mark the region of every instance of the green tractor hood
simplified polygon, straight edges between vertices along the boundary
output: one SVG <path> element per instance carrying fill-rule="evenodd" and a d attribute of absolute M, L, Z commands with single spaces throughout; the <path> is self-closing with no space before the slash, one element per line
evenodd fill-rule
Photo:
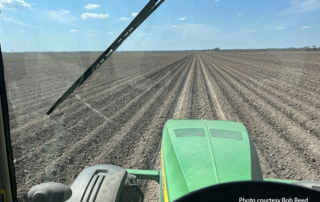
<path fill-rule="evenodd" d="M 258 157 L 253 143 L 245 128 L 241 123 L 230 121 L 208 120 L 169 120 L 165 125 L 163 134 L 161 171 L 164 201 L 168 200 L 172 201 L 190 192 L 212 185 L 233 181 L 256 180 L 263 180 Z"/>

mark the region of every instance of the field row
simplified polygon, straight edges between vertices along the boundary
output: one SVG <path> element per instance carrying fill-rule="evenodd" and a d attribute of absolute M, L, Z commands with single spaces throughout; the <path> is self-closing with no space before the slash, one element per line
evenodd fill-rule
<path fill-rule="evenodd" d="M 20 82 L 12 82 L 9 86 L 8 94 L 11 95 L 11 127 L 15 164 L 18 180 L 18 190 L 21 201 L 25 196 L 25 192 L 34 184 L 46 181 L 55 181 L 70 185 L 76 177 L 85 167 L 98 164 L 114 164 L 125 168 L 146 169 L 159 169 L 159 156 L 163 126 L 168 119 L 213 119 L 238 121 L 244 124 L 254 140 L 260 160 L 264 177 L 273 178 L 320 181 L 320 141 L 319 112 L 320 104 L 318 68 L 320 61 L 311 52 L 309 61 L 305 62 L 297 61 L 296 57 L 302 57 L 297 52 L 292 55 L 285 53 L 235 53 L 225 52 L 219 53 L 205 52 L 191 53 L 182 52 L 173 54 L 146 55 L 139 61 L 137 56 L 126 56 L 115 65 L 106 64 L 48 117 L 45 113 L 54 102 L 73 82 L 67 81 L 60 83 L 59 74 L 62 79 L 74 71 L 65 70 L 62 75 L 56 68 L 57 75 L 42 81 L 46 85 L 39 86 L 34 82 L 29 83 L 24 79 Z M 157 201 L 159 186 L 155 183 L 143 183 L 143 189 L 147 193 L 146 200 Z M 17 85 L 21 87 L 25 96 L 19 96 Z M 38 73 L 34 73 L 30 78 L 36 77 Z M 47 68 L 40 74 L 46 74 Z M 70 66 L 75 66 L 69 60 Z M 54 74 L 52 68 L 49 74 Z M 60 87 L 55 90 L 55 85 Z"/>

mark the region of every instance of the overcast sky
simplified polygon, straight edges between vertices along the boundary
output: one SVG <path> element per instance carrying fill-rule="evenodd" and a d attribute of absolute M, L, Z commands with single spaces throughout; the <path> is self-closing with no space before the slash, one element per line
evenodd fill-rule
<path fill-rule="evenodd" d="M 279 1 L 271 0 L 251 0 L 247 1 L 237 0 L 166 0 L 121 46 L 118 50 L 169 50 L 208 49 L 218 47 L 225 49 L 244 48 L 297 47 L 320 45 L 320 0 L 283 0 Z M 0 40 L 3 51 L 104 51 L 132 20 L 140 10 L 144 7 L 148 0 L 79 0 L 74 1 L 64 0 L 0 0 Z"/>

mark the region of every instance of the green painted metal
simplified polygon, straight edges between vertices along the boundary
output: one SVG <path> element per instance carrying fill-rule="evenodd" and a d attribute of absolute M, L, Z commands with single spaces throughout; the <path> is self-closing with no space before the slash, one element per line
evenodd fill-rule
<path fill-rule="evenodd" d="M 164 170 L 166 172 L 160 174 L 165 174 L 169 201 L 172 201 L 190 192 L 212 185 L 220 183 L 235 181 L 252 180 L 251 165 L 250 145 L 247 132 L 245 128 L 241 123 L 230 121 L 206 120 L 168 120 L 164 127 L 162 148 L 163 146 Z"/>
<path fill-rule="evenodd" d="M 127 169 L 128 173 L 136 175 L 138 179 L 143 179 L 154 180 L 160 183 L 159 200 L 161 202 L 173 201 L 193 191 L 209 186 L 222 183 L 237 181 L 260 180 L 287 183 L 297 182 L 294 180 L 286 180 L 262 178 L 260 165 L 254 145 L 243 124 L 232 121 L 210 120 L 169 120 L 165 125 L 163 131 L 160 171 L 156 171 Z"/>
<path fill-rule="evenodd" d="M 136 179 L 149 180 L 154 180 L 158 182 L 159 184 L 160 182 L 159 180 L 160 172 L 156 170 L 144 170 L 130 169 L 126 169 L 128 173 L 136 176 L 138 178 Z"/>
<path fill-rule="evenodd" d="M 210 133 L 210 139 L 212 148 L 213 149 L 214 157 L 218 172 L 219 180 L 220 183 L 235 181 L 251 180 L 251 167 L 250 148 L 248 135 L 245 127 L 241 124 L 237 122 L 227 121 L 222 121 L 206 120 L 205 122 L 209 131 L 209 132 L 215 129 L 219 131 L 233 131 L 229 133 L 233 134 L 232 132 L 236 132 L 242 136 L 241 140 L 237 139 L 216 137 L 212 137 L 212 134 Z"/>
<path fill-rule="evenodd" d="M 162 143 L 163 153 L 164 169 L 164 173 L 161 174 L 166 176 L 166 183 L 168 191 L 169 196 L 172 196 L 168 199 L 171 201 L 180 197 L 184 195 L 189 192 L 189 188 L 186 181 L 184 173 L 180 165 L 179 160 L 176 154 L 175 155 L 175 150 L 173 146 L 172 141 L 169 134 L 170 128 L 171 127 L 168 127 L 169 120 L 165 125 L 164 127 Z M 163 181 L 160 186 L 163 187 Z"/>

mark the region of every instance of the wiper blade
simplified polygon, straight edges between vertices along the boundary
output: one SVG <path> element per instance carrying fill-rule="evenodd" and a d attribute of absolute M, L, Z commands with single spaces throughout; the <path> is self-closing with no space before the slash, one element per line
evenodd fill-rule
<path fill-rule="evenodd" d="M 85 72 L 59 99 L 49 110 L 47 113 L 48 115 L 51 113 L 63 102 L 80 86 L 86 81 L 88 77 L 92 75 L 94 71 L 98 68 L 109 58 L 126 39 L 128 37 L 133 33 L 136 28 L 138 28 L 141 23 L 162 4 L 165 0 L 150 0 L 147 4 L 134 19 L 127 27 L 110 46 L 101 55 Z"/>

